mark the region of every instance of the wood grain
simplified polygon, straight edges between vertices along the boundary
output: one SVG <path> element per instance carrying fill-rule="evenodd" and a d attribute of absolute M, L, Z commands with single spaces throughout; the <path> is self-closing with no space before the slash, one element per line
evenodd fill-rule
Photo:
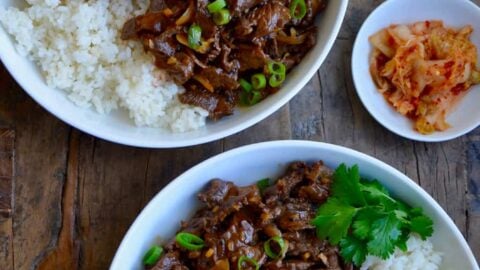
<path fill-rule="evenodd" d="M 14 262 L 13 253 L 13 239 L 14 235 L 13 230 L 13 222 L 12 218 L 13 206 L 13 188 L 14 166 L 14 148 L 15 134 L 13 130 L 6 128 L 0 128 L 0 269 L 13 269 Z"/>
<path fill-rule="evenodd" d="M 444 143 L 420 143 L 404 139 L 386 130 L 371 117 L 359 101 L 352 82 L 350 60 L 354 39 L 362 23 L 374 8 L 384 1 L 378 0 L 352 0 L 339 36 L 322 67 L 306 86 L 291 102 L 263 121 L 246 130 L 219 141 L 188 148 L 161 150 L 140 149 L 113 144 L 92 137 L 66 125 L 41 108 L 23 92 L 4 68 L 0 64 L 0 269 L 107 269 L 117 247 L 126 231 L 140 211 L 153 196 L 173 179 L 192 166 L 219 153 L 246 144 L 279 139 L 302 139 L 332 143 L 352 148 L 374 156 L 400 170 L 419 184 L 441 204 L 466 237 L 476 256 L 480 256 L 480 129 L 473 130 L 469 135 Z"/>

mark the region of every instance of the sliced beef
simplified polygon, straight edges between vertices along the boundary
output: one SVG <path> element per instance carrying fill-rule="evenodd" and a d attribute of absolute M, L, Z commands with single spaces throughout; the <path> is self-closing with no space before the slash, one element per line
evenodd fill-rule
<path fill-rule="evenodd" d="M 180 252 L 178 251 L 171 251 L 173 252 L 168 252 L 160 258 L 160 259 L 157 263 L 152 269 L 153 270 L 188 270 L 189 268 L 184 265 L 180 257 Z"/>
<path fill-rule="evenodd" d="M 253 70 L 262 69 L 268 61 L 268 56 L 265 54 L 260 46 L 254 45 L 241 44 L 235 51 L 235 59 L 239 61 L 240 67 L 240 71 Z"/>
<path fill-rule="evenodd" d="M 231 47 L 224 45 L 223 44 L 221 51 L 221 53 L 220 58 L 221 56 L 220 64 L 221 68 L 227 72 L 237 73 L 240 69 L 240 62 L 236 59 L 230 59 L 230 55 L 232 51 Z"/>
<path fill-rule="evenodd" d="M 304 171 L 305 173 L 306 164 L 302 162 L 296 162 L 291 164 L 287 171 L 287 173 L 276 182 L 275 185 L 269 187 L 265 190 L 264 195 L 267 204 L 271 205 L 280 199 L 285 199 L 289 197 L 290 193 L 294 187 L 300 183 L 304 178 Z"/>
<path fill-rule="evenodd" d="M 146 47 L 156 55 L 174 56 L 174 54 L 179 50 L 179 44 L 175 38 L 175 36 L 180 30 L 176 28 L 171 28 L 159 35 L 151 38 L 144 39 L 144 46 Z M 186 54 L 181 52 L 180 54 L 184 55 Z M 191 67 L 186 67 L 189 68 Z"/>
<path fill-rule="evenodd" d="M 179 84 L 183 84 L 189 80 L 193 76 L 194 72 L 194 68 L 195 64 L 193 59 L 189 55 L 185 53 L 180 52 L 170 57 L 163 55 L 156 55 L 156 65 L 163 69 L 163 70 L 167 71 L 170 76 L 175 82 Z"/>
<path fill-rule="evenodd" d="M 168 8 L 172 13 L 171 17 L 172 16 L 178 16 L 184 12 L 187 9 L 189 2 L 189 1 L 166 0 L 165 0 L 151 0 L 148 12 L 159 12 L 163 11 Z"/>
<path fill-rule="evenodd" d="M 254 21 L 256 26 L 256 30 L 254 34 L 255 37 L 262 37 L 272 33 L 281 29 L 289 22 L 291 18 L 289 9 L 279 2 L 269 2 L 260 8 L 255 11 L 250 18 L 250 20 Z"/>
<path fill-rule="evenodd" d="M 311 268 L 314 267 L 315 263 L 309 261 L 297 260 L 280 260 L 282 261 L 277 261 L 269 262 L 265 265 L 265 269 L 270 270 L 302 270 L 317 269 L 315 268 Z"/>
<path fill-rule="evenodd" d="M 224 181 L 220 179 L 213 179 L 208 185 L 206 189 L 202 192 L 198 194 L 199 200 L 207 204 L 207 206 L 212 208 L 215 206 L 222 204 L 227 197 L 228 194 L 234 185 L 232 182 Z"/>
<path fill-rule="evenodd" d="M 259 38 L 268 35 L 281 29 L 289 22 L 291 18 L 289 9 L 282 4 L 281 2 L 273 1 L 260 6 L 257 8 L 247 16 L 240 17 L 240 18 L 235 26 L 235 34 L 244 39 Z"/>
<path fill-rule="evenodd" d="M 183 103 L 192 105 L 200 107 L 208 111 L 210 118 L 214 119 L 218 119 L 222 117 L 228 115 L 232 115 L 235 103 L 229 102 L 226 97 L 221 96 L 217 94 L 213 94 L 202 88 L 194 84 L 185 84 L 187 91 L 179 96 L 181 102 Z"/>
<path fill-rule="evenodd" d="M 311 203 L 300 200 L 288 200 L 288 202 L 283 205 L 281 213 L 276 220 L 279 227 L 280 228 L 287 231 L 295 231 L 307 229 L 313 229 L 314 227 L 311 222 L 315 215 L 315 211 Z"/>
<path fill-rule="evenodd" d="M 215 89 L 234 90 L 238 88 L 238 81 L 237 74 L 233 73 L 229 74 L 222 70 L 221 68 L 208 67 L 201 70 L 198 75 L 208 80 L 213 87 Z"/>
<path fill-rule="evenodd" d="M 238 17 L 242 15 L 242 14 L 246 14 L 250 9 L 258 5 L 266 2 L 266 0 L 226 0 L 229 9 L 231 13 L 234 17 Z"/>

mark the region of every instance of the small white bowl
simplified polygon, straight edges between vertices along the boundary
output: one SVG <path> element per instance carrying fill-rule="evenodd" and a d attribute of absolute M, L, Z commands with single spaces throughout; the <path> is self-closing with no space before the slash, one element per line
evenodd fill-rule
<path fill-rule="evenodd" d="M 478 104 L 480 97 L 480 85 L 473 86 L 454 111 L 446 118 L 451 127 L 445 131 L 435 133 L 428 135 L 421 134 L 414 130 L 412 121 L 398 113 L 394 109 L 377 90 L 369 71 L 369 59 L 372 49 L 368 39 L 374 33 L 392 24 L 404 24 L 427 20 L 442 20 L 446 26 L 457 27 L 472 25 L 475 30 L 470 39 L 480 49 L 480 8 L 468 0 L 390 0 L 385 2 L 370 14 L 358 33 L 354 46 L 352 56 L 352 71 L 355 87 L 362 102 L 371 115 L 381 124 L 392 132 L 409 139 L 428 142 L 446 141 L 463 135 L 477 127 L 480 123 L 480 110 Z"/>
<path fill-rule="evenodd" d="M 65 122 L 87 133 L 106 140 L 122 144 L 141 147 L 162 148 L 180 147 L 200 144 L 220 139 L 241 131 L 257 123 L 273 113 L 285 104 L 302 89 L 318 69 L 332 47 L 340 29 L 348 4 L 348 0 L 329 1 L 326 10 L 321 13 L 316 21 L 318 28 L 318 34 L 316 46 L 310 51 L 299 65 L 288 75 L 285 83 L 281 90 L 260 103 L 247 109 L 237 110 L 234 115 L 215 122 L 208 123 L 206 127 L 195 131 L 184 133 L 173 133 L 168 130 L 135 127 L 124 111 L 119 111 L 102 116 L 91 109 L 85 109 L 75 106 L 67 97 L 64 91 L 53 89 L 47 86 L 38 69 L 33 63 L 18 54 L 15 49 L 11 38 L 0 25 L 0 59 L 15 79 L 29 95 L 48 111 Z M 1 0 L 0 7 L 19 6 L 25 6 L 24 0 Z"/>
<path fill-rule="evenodd" d="M 232 181 L 238 185 L 247 185 L 266 177 L 274 179 L 282 174 L 288 164 L 294 161 L 310 161 L 323 160 L 327 166 L 334 168 L 343 162 L 349 165 L 358 164 L 363 177 L 377 179 L 398 198 L 413 206 L 421 206 L 424 210 L 434 221 L 434 233 L 431 239 L 435 250 L 443 252 L 443 263 L 440 269 L 479 270 L 478 266 L 472 253 L 467 243 L 454 223 L 437 202 L 409 178 L 392 167 L 374 158 L 350 149 L 329 144 L 305 141 L 276 141 L 264 143 L 254 144 L 229 151 L 209 159 L 187 171 L 174 180 L 153 198 L 140 214 L 128 231 L 118 249 L 111 265 L 110 270 L 137 269 L 142 269 L 142 256 L 153 243 L 161 244 L 171 238 L 179 228 L 180 221 L 188 219 L 197 209 L 199 205 L 196 194 L 213 178 L 219 178 Z"/>

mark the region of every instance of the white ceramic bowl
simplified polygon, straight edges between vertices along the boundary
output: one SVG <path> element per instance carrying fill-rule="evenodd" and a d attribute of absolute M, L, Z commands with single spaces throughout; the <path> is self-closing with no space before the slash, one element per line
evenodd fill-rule
<path fill-rule="evenodd" d="M 173 236 L 179 227 L 180 221 L 188 219 L 196 210 L 199 205 L 195 195 L 213 178 L 227 179 L 234 182 L 238 185 L 247 185 L 266 177 L 274 179 L 282 173 L 291 161 L 309 161 L 322 160 L 329 166 L 333 168 L 342 163 L 349 165 L 358 164 L 363 177 L 378 179 L 384 185 L 397 197 L 414 206 L 421 206 L 429 216 L 433 218 L 435 232 L 431 239 L 436 250 L 444 252 L 444 262 L 441 269 L 479 270 L 478 266 L 470 249 L 462 235 L 453 222 L 445 212 L 425 191 L 406 176 L 390 166 L 378 160 L 359 152 L 342 147 L 323 143 L 303 141 L 276 141 L 246 146 L 229 151 L 209 159 L 192 168 L 177 178 L 155 196 L 140 214 L 128 231 L 115 255 L 111 266 L 111 270 L 136 269 L 142 269 L 141 259 L 143 255 L 153 243 L 161 243 Z"/>
<path fill-rule="evenodd" d="M 281 90 L 264 101 L 248 109 L 237 110 L 235 114 L 220 121 L 208 123 L 206 127 L 196 131 L 180 134 L 175 134 L 167 130 L 148 128 L 136 128 L 123 111 L 102 116 L 91 109 L 83 109 L 76 106 L 68 99 L 63 91 L 49 88 L 34 64 L 18 54 L 14 48 L 11 37 L 0 26 L 0 59 L 15 79 L 30 96 L 46 109 L 65 122 L 87 133 L 103 139 L 122 144 L 142 147 L 161 148 L 177 147 L 193 145 L 204 143 L 225 137 L 245 129 L 264 119 L 285 104 L 296 94 L 301 90 L 318 69 L 331 49 L 340 29 L 348 4 L 348 0 L 329 1 L 328 6 L 316 22 L 318 29 L 317 44 L 298 66 L 292 71 Z M 24 0 L 1 0 L 0 7 L 19 6 L 23 4 Z"/>
<path fill-rule="evenodd" d="M 365 107 L 378 122 L 391 131 L 399 135 L 413 140 L 431 142 L 450 140 L 465 134 L 480 125 L 480 112 L 477 101 L 480 100 L 480 85 L 474 86 L 457 107 L 447 118 L 447 122 L 451 124 L 451 128 L 442 132 L 436 132 L 430 135 L 423 135 L 415 131 L 411 121 L 398 113 L 385 101 L 383 96 L 378 92 L 369 72 L 369 59 L 372 48 L 368 40 L 369 36 L 392 24 L 403 24 L 426 20 L 443 20 L 446 26 L 459 27 L 471 24 L 475 30 L 471 37 L 473 43 L 480 49 L 480 8 L 468 0 L 389 0 L 380 5 L 366 20 L 358 33 L 354 46 L 352 57 L 352 70 L 354 82 L 359 96 Z"/>

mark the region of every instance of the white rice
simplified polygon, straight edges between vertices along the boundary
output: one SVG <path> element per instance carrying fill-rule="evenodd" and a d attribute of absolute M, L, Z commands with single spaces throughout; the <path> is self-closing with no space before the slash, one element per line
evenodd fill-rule
<path fill-rule="evenodd" d="M 442 261 L 442 257 L 441 253 L 434 251 L 432 243 L 428 240 L 424 241 L 417 236 L 411 236 L 407 242 L 408 249 L 406 253 L 397 248 L 392 256 L 386 260 L 383 260 L 377 257 L 369 255 L 361 267 L 361 270 L 437 270 Z"/>
<path fill-rule="evenodd" d="M 120 108 L 126 109 L 136 125 L 163 128 L 179 133 L 204 127 L 208 113 L 205 110 L 180 103 L 176 95 L 184 89 L 163 79 L 160 72 L 155 70 L 152 57 L 146 54 L 139 42 L 120 40 L 120 31 L 125 21 L 146 11 L 149 0 L 92 0 L 88 1 L 74 0 L 70 1 L 50 0 L 26 0 L 30 6 L 23 10 L 15 8 L 0 9 L 0 24 L 15 38 L 17 51 L 26 56 L 38 65 L 50 87 L 64 90 L 75 104 L 82 107 L 93 107 L 100 113 L 105 114 Z"/>

